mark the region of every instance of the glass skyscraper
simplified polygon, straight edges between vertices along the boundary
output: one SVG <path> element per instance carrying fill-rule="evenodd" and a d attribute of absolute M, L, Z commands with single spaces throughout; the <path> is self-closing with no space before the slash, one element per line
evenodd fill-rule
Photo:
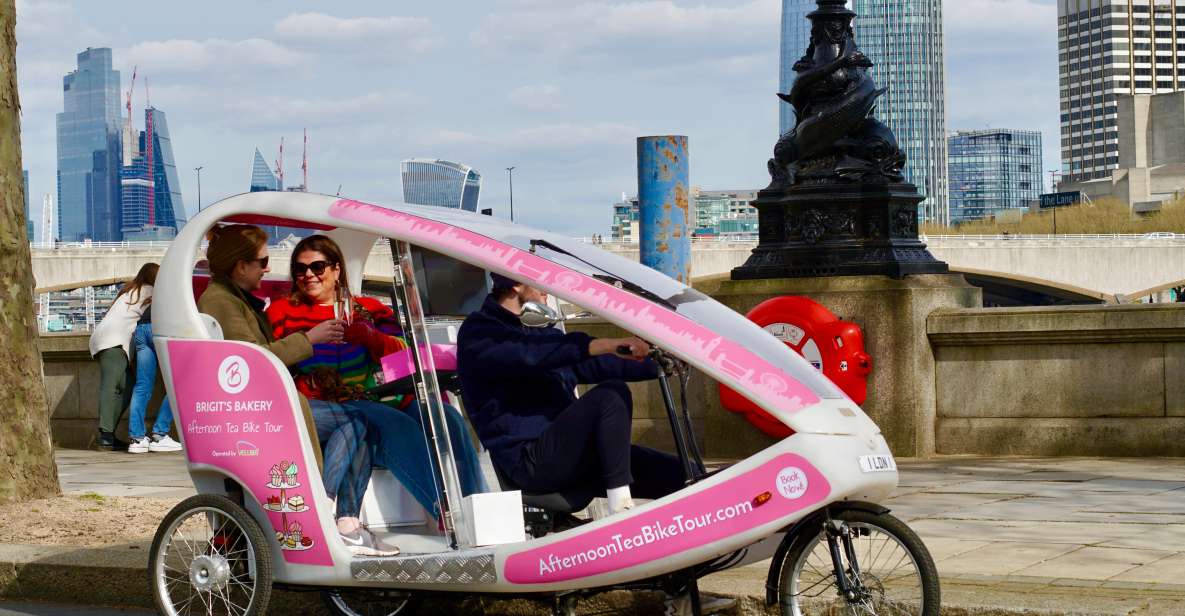
<path fill-rule="evenodd" d="M 119 169 L 121 165 L 120 137 L 119 72 L 112 70 L 112 54 L 110 48 L 89 48 L 77 55 L 77 68 L 63 78 L 64 105 L 62 113 L 57 114 L 57 140 L 58 238 L 64 241 L 91 239 L 97 241 L 121 241 L 121 211 L 119 199 Z"/>
<path fill-rule="evenodd" d="M 858 14 L 854 27 L 858 46 L 876 65 L 870 71 L 877 85 L 888 90 L 877 102 L 874 115 L 891 128 L 907 158 L 904 173 L 906 180 L 915 185 L 925 198 L 918 207 L 920 220 L 941 224 L 949 223 L 946 136 L 942 7 L 941 0 L 852 0 L 852 8 Z"/>
<path fill-rule="evenodd" d="M 428 205 L 463 209 L 472 212 L 477 212 L 481 183 L 481 175 L 475 170 L 463 164 L 437 159 L 409 159 L 401 162 L 401 171 L 404 201 L 409 204 Z"/>
<path fill-rule="evenodd" d="M 250 192 L 267 191 L 277 191 L 282 189 L 278 177 L 272 171 L 268 164 L 258 149 L 256 147 L 253 162 L 250 188 Z"/>
<path fill-rule="evenodd" d="M 1042 140 L 1040 131 L 1002 129 L 955 131 L 948 139 L 951 223 L 957 223 L 984 218 L 1006 209 L 1027 208 L 1033 202 L 1038 200 L 1042 186 Z"/>
<path fill-rule="evenodd" d="M 792 67 L 802 57 L 810 44 L 811 22 L 805 16 L 817 7 L 815 0 L 782 0 L 782 11 L 779 92 L 789 93 L 797 76 Z M 793 107 L 777 98 L 779 106 L 779 134 L 783 134 L 792 129 L 796 123 Z"/>
<path fill-rule="evenodd" d="M 125 239 L 135 240 L 166 239 L 173 237 L 186 221 L 187 217 L 183 202 L 166 118 L 163 111 L 150 107 L 145 110 L 146 127 L 151 117 L 153 140 L 153 172 L 150 180 L 148 173 L 146 131 L 138 133 L 137 155 L 121 169 L 122 231 Z M 149 190 L 153 193 L 151 218 L 149 214 Z"/>
<path fill-rule="evenodd" d="M 1061 153 L 1063 180 L 1074 181 L 1108 178 L 1119 163 L 1118 96 L 1137 94 L 1157 94 L 1185 90 L 1185 2 L 1178 0 L 1058 0 Z"/>

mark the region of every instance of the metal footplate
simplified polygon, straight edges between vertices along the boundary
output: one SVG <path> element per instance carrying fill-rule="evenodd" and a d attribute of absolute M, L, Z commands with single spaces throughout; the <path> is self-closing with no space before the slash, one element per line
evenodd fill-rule
<path fill-rule="evenodd" d="M 355 580 L 363 582 L 395 582 L 433 584 L 438 583 L 469 584 L 493 584 L 498 580 L 493 553 L 489 551 L 471 550 L 452 554 L 416 555 L 398 556 L 389 558 L 357 559 L 351 563 L 351 573 Z"/>

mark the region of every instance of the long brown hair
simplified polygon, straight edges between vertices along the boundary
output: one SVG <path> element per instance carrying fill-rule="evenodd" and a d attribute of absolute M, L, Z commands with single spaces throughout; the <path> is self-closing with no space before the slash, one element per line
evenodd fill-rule
<path fill-rule="evenodd" d="M 209 243 L 206 251 L 209 270 L 213 278 L 229 279 L 239 261 L 249 261 L 256 259 L 259 249 L 267 244 L 268 234 L 258 226 L 247 224 L 235 224 L 237 225 L 216 226 L 207 233 Z"/>
<path fill-rule="evenodd" d="M 298 257 L 305 252 L 319 252 L 324 255 L 331 265 L 338 266 L 339 272 L 337 283 L 337 292 L 350 289 L 342 251 L 335 241 L 325 235 L 315 234 L 302 239 L 293 249 L 290 260 L 290 279 L 291 285 L 289 297 L 290 302 L 294 304 L 303 303 L 311 303 L 313 299 L 308 297 L 299 289 L 295 272 Z"/>
<path fill-rule="evenodd" d="M 140 293 L 143 286 L 154 286 L 159 269 L 159 265 L 155 263 L 145 263 L 139 270 L 135 277 L 121 288 L 112 303 L 114 305 L 117 300 L 124 295 L 128 295 L 127 300 L 129 304 L 137 304 L 140 300 Z M 151 302 L 151 298 L 148 298 L 148 302 Z"/>

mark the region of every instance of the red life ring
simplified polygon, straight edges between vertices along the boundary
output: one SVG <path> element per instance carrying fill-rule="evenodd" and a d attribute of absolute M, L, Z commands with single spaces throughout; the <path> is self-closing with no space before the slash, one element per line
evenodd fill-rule
<path fill-rule="evenodd" d="M 801 296 L 784 296 L 766 300 L 747 313 L 746 317 L 782 341 L 823 373 L 857 404 L 862 404 L 867 396 L 867 378 L 871 370 L 871 359 L 864 350 L 863 335 L 859 327 L 853 323 L 841 320 L 819 303 Z M 745 419 L 769 436 L 780 439 L 789 436 L 793 431 L 752 401 L 723 384 L 718 384 L 719 394 L 724 409 L 743 415 Z"/>

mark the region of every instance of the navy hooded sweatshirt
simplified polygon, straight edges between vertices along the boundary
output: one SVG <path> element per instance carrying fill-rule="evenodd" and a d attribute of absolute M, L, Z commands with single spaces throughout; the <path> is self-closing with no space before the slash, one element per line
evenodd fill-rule
<path fill-rule="evenodd" d="M 638 381 L 657 378 L 657 365 L 651 360 L 640 362 L 608 354 L 590 358 L 588 345 L 594 338 L 582 332 L 565 333 L 554 327 L 532 328 L 523 325 L 518 316 L 505 309 L 490 294 L 481 309 L 470 314 L 461 327 L 458 336 L 458 367 L 464 406 L 482 442 L 499 468 L 509 472 L 517 466 L 523 446 L 541 436 L 559 413 L 576 401 L 575 388 L 576 384 L 595 384 L 610 380 Z"/>

